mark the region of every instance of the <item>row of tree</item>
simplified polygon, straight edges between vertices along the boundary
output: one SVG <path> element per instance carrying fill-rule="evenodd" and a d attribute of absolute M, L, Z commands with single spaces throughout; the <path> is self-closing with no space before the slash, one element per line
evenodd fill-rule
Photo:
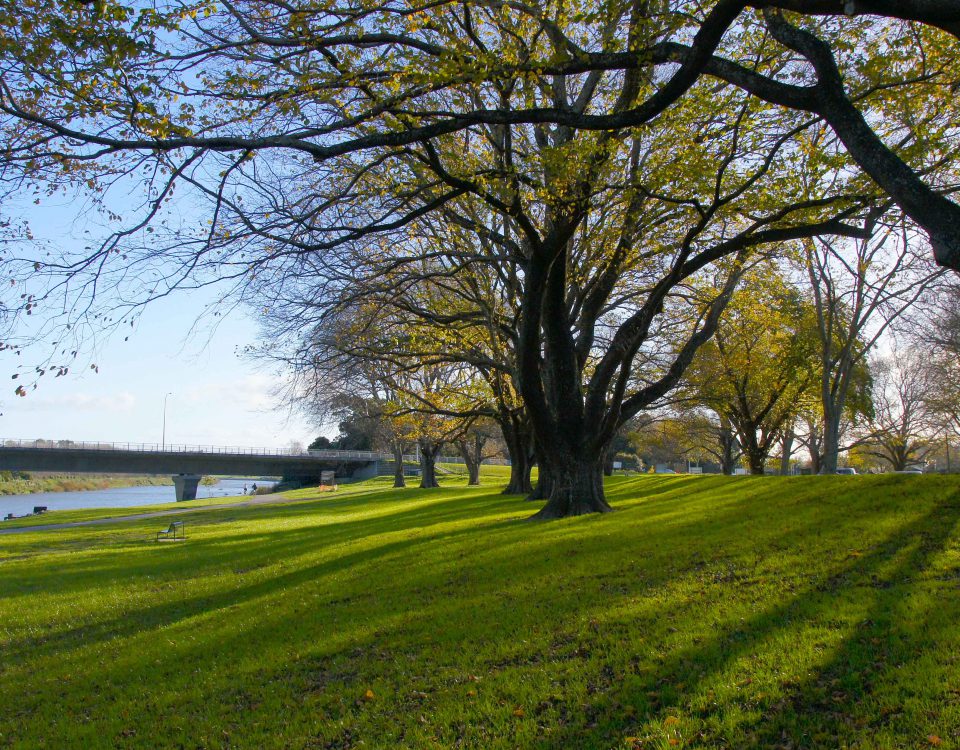
<path fill-rule="evenodd" d="M 791 462 L 802 449 L 813 473 L 835 471 L 837 457 L 845 452 L 848 464 L 863 470 L 903 470 L 924 461 L 928 455 L 944 446 L 949 469 L 949 440 L 959 428 L 960 326 L 956 313 L 960 288 L 915 257 L 909 264 L 900 252 L 862 262 L 856 246 L 846 248 L 859 262 L 853 263 L 833 245 L 827 254 L 796 259 L 766 258 L 748 271 L 728 303 L 712 339 L 701 346 L 677 388 L 662 403 L 626 423 L 607 451 L 607 471 L 616 457 L 643 466 L 711 462 L 728 475 L 743 462 L 754 475 L 766 473 L 776 455 L 780 474 L 791 473 Z M 359 429 L 366 447 L 392 448 L 398 457 L 412 443 L 419 443 L 424 476 L 434 478 L 433 457 L 442 441 L 458 448 L 476 483 L 481 448 L 493 437 L 498 397 L 476 371 L 457 365 L 459 389 L 437 388 L 437 374 L 454 368 L 402 361 L 396 341 L 385 350 L 332 347 L 322 369 L 311 363 L 306 372 L 322 398 L 306 398 L 306 407 L 316 416 L 342 416 L 340 444 L 354 446 L 349 434 Z M 508 492 L 529 492 L 530 465 L 537 455 L 530 442 L 520 460 L 508 449 L 515 475 Z M 365 373 L 365 397 L 358 397 L 359 383 L 341 378 L 350 367 Z M 832 434 L 826 427 L 831 414 L 840 414 L 839 424 Z M 370 374 L 374 370 L 391 375 L 378 383 Z M 501 433 L 509 435 L 514 422 L 501 423 Z M 890 350 L 890 343 L 908 346 L 907 350 Z M 429 384 L 421 376 L 428 370 L 435 378 Z M 477 442 L 471 456 L 469 437 L 473 433 Z M 833 271 L 828 281 L 820 276 L 828 268 Z M 896 326 L 896 336 L 882 336 Z"/>
<path fill-rule="evenodd" d="M 262 311 L 272 350 L 299 374 L 304 398 L 319 398 L 334 385 L 390 405 L 390 413 L 436 424 L 417 433 L 447 436 L 448 420 L 492 419 L 499 425 L 516 469 L 510 489 L 527 489 L 530 461 L 537 460 L 543 519 L 606 510 L 601 470 L 622 428 L 675 393 L 699 350 L 715 336 L 737 287 L 758 285 L 760 305 L 783 304 L 782 326 L 800 325 L 773 277 L 792 263 L 811 277 L 819 369 L 823 468 L 835 468 L 844 418 L 867 349 L 936 274 L 919 255 L 932 253 L 940 265 L 960 269 L 960 206 L 956 202 L 960 11 L 953 0 L 715 0 L 554 0 L 533 4 L 451 0 L 385 3 L 159 2 L 137 9 L 109 0 L 89 6 L 62 0 L 25 0 L 1 13 L 0 126 L 4 145 L 0 178 L 16 196 L 87 190 L 108 228 L 102 241 L 74 254 L 8 254 L 9 318 L 43 315 L 31 336 L 49 332 L 57 351 L 78 351 L 62 342 L 93 326 L 133 324 L 141 304 L 182 287 L 231 282 L 227 305 L 246 301 Z M 109 198 L 138 188 L 143 203 L 118 210 Z M 714 342 L 716 368 L 734 353 L 727 335 Z M 70 361 L 53 361 L 35 371 L 62 373 Z M 798 386 L 781 382 L 781 402 Z"/>

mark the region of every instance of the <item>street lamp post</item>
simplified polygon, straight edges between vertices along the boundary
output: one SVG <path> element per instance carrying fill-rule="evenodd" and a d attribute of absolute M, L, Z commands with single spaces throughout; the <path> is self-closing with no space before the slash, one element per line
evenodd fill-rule
<path fill-rule="evenodd" d="M 169 392 L 164 395 L 163 409 L 162 432 L 162 441 L 161 450 L 165 450 L 165 440 L 166 422 L 167 400 L 169 395 L 173 395 L 172 392 Z"/>

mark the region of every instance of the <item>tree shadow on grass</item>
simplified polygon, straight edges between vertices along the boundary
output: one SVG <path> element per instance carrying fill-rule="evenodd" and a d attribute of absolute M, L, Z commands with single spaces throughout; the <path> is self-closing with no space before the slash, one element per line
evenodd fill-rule
<path fill-rule="evenodd" d="M 754 708 L 761 718 L 739 723 L 740 738 L 724 736 L 726 729 L 688 739 L 698 746 L 758 748 L 837 747 L 849 740 L 858 720 L 863 724 L 862 703 L 871 697 L 872 686 L 886 679 L 895 680 L 901 660 L 919 652 L 931 636 L 919 637 L 924 625 L 899 621 L 895 617 L 905 586 L 928 568 L 932 557 L 941 552 L 960 521 L 960 511 L 954 502 L 936 504 L 922 517 L 899 529 L 870 553 L 852 557 L 828 579 L 799 592 L 788 601 L 749 620 L 720 629 L 705 643 L 676 650 L 650 674 L 625 675 L 605 681 L 596 700 L 584 710 L 588 725 L 575 724 L 556 730 L 541 746 L 547 748 L 601 748 L 622 745 L 624 736 L 648 737 L 646 745 L 641 738 L 637 746 L 660 747 L 672 734 L 665 730 L 650 738 L 648 728 L 669 726 L 668 715 L 689 712 L 698 692 L 705 689 L 736 661 L 762 649 L 765 643 L 799 623 L 835 619 L 840 596 L 855 598 L 849 610 L 867 609 L 859 630 L 845 637 L 828 662 L 810 671 L 805 679 L 784 685 L 786 695 L 773 700 L 757 698 Z M 710 710 L 701 710 L 696 717 L 704 723 L 713 718 L 717 727 L 726 723 Z M 904 559 L 888 571 L 882 570 L 898 555 Z M 630 707 L 634 717 L 616 714 L 621 707 Z M 878 716 L 873 719 L 882 723 L 886 717 Z"/>
<path fill-rule="evenodd" d="M 459 509 L 440 514 L 423 508 L 408 514 L 400 513 L 327 525 L 317 528 L 307 527 L 293 531 L 284 529 L 220 539 L 198 540 L 190 546 L 182 546 L 176 559 L 166 559 L 163 566 L 151 557 L 135 561 L 129 558 L 130 549 L 120 549 L 114 559 L 100 565 L 80 564 L 55 571 L 43 571 L 24 586 L 28 589 L 50 587 L 65 591 L 64 581 L 73 579 L 79 590 L 118 585 L 118 581 L 134 581 L 146 575 L 158 595 L 158 603 L 115 617 L 37 636 L 12 639 L 5 646 L 5 661 L 12 665 L 48 652 L 61 653 L 73 647 L 87 647 L 99 641 L 170 626 L 179 621 L 243 603 L 331 575 L 367 565 L 382 564 L 385 559 L 406 553 L 415 545 L 453 541 L 464 536 L 516 527 L 515 521 L 505 520 L 458 528 L 430 530 L 434 527 L 476 516 L 476 509 Z M 182 588 L 172 597 L 162 584 L 182 573 L 188 582 L 189 576 L 207 572 L 211 566 L 229 565 L 239 584 L 211 594 L 182 595 Z M 391 541 L 369 543 L 357 551 L 338 554 L 320 563 L 306 565 L 245 585 L 243 574 L 278 561 L 298 558 L 312 552 L 364 542 L 381 536 L 392 537 Z M 416 529 L 418 534 L 396 541 L 397 534 Z M 422 524 L 428 517 L 434 522 L 429 527 Z M 488 516 L 500 516 L 499 510 Z"/>
<path fill-rule="evenodd" d="M 550 526 L 551 533 L 534 533 L 514 519 L 494 521 L 507 512 L 521 511 L 516 502 L 496 493 L 443 497 L 424 490 L 411 495 L 412 507 L 401 505 L 379 515 L 337 520 L 335 509 L 315 526 L 189 540 L 188 544 L 172 548 L 154 543 L 121 543 L 93 560 L 60 561 L 55 569 L 31 567 L 17 586 L 26 596 L 37 590 L 54 590 L 60 593 L 91 591 L 118 585 L 142 583 L 157 594 L 157 603 L 114 618 L 10 641 L 7 656 L 22 660 L 30 650 L 52 651 L 152 628 L 159 628 L 202 613 L 237 604 L 328 575 L 375 563 L 382 565 L 392 556 L 404 555 L 417 545 L 453 544 L 465 536 L 510 531 L 510 538 L 502 537 L 498 557 L 507 559 L 503 544 L 520 544 L 516 556 L 527 559 L 539 544 L 546 554 L 566 537 L 574 539 L 590 534 L 590 525 L 601 518 L 576 519 Z M 735 502 L 725 510 L 679 518 L 669 531 L 672 538 L 699 538 L 708 525 L 714 534 L 733 533 L 749 516 L 742 505 Z M 243 580 L 247 571 L 343 547 L 347 551 L 318 564 L 309 564 L 248 585 Z M 241 523 L 255 518 L 264 522 L 316 516 L 316 511 L 298 505 L 291 514 L 284 506 L 274 506 L 231 513 Z M 655 498 L 620 517 L 655 525 L 660 513 L 673 514 L 681 507 L 675 498 Z M 225 568 L 236 576 L 236 584 L 214 594 L 190 594 L 190 580 Z M 397 505 L 396 496 L 389 490 L 363 504 Z M 224 519 L 205 517 L 194 525 L 220 525 Z M 796 518 L 790 534 L 803 536 L 806 528 Z M 15 595 L 13 585 L 5 586 L 4 575 L 17 575 L 14 569 L 0 575 L 0 586 Z M 461 528 L 443 528 L 469 520 L 470 524 Z M 365 545 L 360 551 L 348 551 L 355 544 Z M 812 517 L 807 525 L 820 522 Z"/>
<path fill-rule="evenodd" d="M 628 552 L 632 536 L 654 532 L 658 516 L 677 512 L 677 498 L 662 494 L 611 516 L 571 520 L 536 528 L 517 522 L 529 508 L 489 490 L 464 498 L 455 496 L 392 510 L 384 497 L 378 498 L 387 511 L 380 515 L 306 526 L 195 540 L 196 544 L 159 551 L 153 546 L 123 544 L 94 565 L 65 571 L 66 578 L 90 589 L 103 582 L 151 585 L 175 582 L 178 590 L 159 592 L 156 603 L 88 623 L 39 638 L 25 637 L 7 646 L 4 656 L 12 666 L 47 656 L 89 668 L 85 649 L 112 639 L 134 638 L 174 628 L 182 635 L 194 626 L 188 620 L 235 607 L 264 607 L 263 624 L 222 638 L 207 625 L 200 642 L 177 642 L 169 652 L 194 663 L 228 662 L 232 653 L 244 653 L 246 639 L 268 641 L 273 630 L 298 615 L 293 611 L 274 614 L 269 608 L 271 597 L 286 597 L 303 584 L 315 584 L 313 607 L 339 606 L 344 619 L 368 612 L 377 588 L 350 587 L 376 568 L 411 564 L 429 550 L 433 564 L 404 569 L 393 582 L 389 577 L 376 585 L 401 587 L 400 595 L 389 600 L 396 609 L 379 612 L 376 629 L 360 627 L 350 636 L 353 647 L 373 651 L 380 641 L 390 642 L 400 631 L 429 634 L 432 618 L 454 616 L 460 607 L 476 620 L 455 623 L 465 645 L 482 637 L 505 637 L 498 618 L 520 612 L 517 621 L 530 630 L 538 626 L 538 611 L 522 609 L 532 598 L 551 605 L 573 624 L 591 613 L 578 604 L 577 577 L 601 578 L 630 560 L 606 556 L 603 567 L 582 570 L 574 566 L 570 587 L 543 589 L 543 579 L 568 557 L 614 546 Z M 671 652 L 652 672 L 591 675 L 597 700 L 569 709 L 567 725 L 556 725 L 542 747 L 609 747 L 616 739 L 639 732 L 642 722 L 663 722 L 665 706 L 689 705 L 697 691 L 731 665 L 795 622 L 830 615 L 833 595 L 875 596 L 872 582 L 896 579 L 881 569 L 896 555 L 910 553 L 912 541 L 927 533 L 924 553 L 897 567 L 922 566 L 944 543 L 958 517 L 947 503 L 937 503 L 929 512 L 902 526 L 869 553 L 839 566 L 831 579 L 802 585 L 791 600 L 744 622 L 720 627 L 701 643 Z M 607 613 L 630 597 L 642 596 L 697 568 L 699 552 L 683 549 L 683 540 L 737 538 L 766 512 L 762 494 L 748 496 L 738 490 L 730 504 L 704 514 L 702 503 L 691 515 L 680 514 L 642 554 L 661 544 L 669 551 L 661 556 L 686 570 L 652 569 L 621 593 L 614 592 L 593 613 L 605 628 Z M 793 514 L 789 528 L 768 528 L 762 538 L 736 540 L 740 546 L 781 544 L 833 526 L 850 528 L 851 518 L 839 501 L 789 509 Z M 752 747 L 779 741 L 773 728 L 809 719 L 810 704 L 768 706 L 778 723 L 742 727 Z M 504 579 L 502 598 L 491 598 L 497 581 L 485 581 L 474 595 L 458 594 L 459 580 L 450 576 L 461 565 L 470 568 L 474 554 L 481 571 Z M 222 570 L 228 565 L 236 578 L 219 591 L 190 594 L 188 577 Z M 110 663 L 90 668 L 89 678 L 125 686 L 131 677 Z M 258 566 L 276 563 L 288 559 L 296 570 L 278 568 L 259 578 Z M 642 628 L 642 623 L 615 620 L 610 620 L 611 630 Z M 342 547 L 344 553 L 311 563 L 310 555 Z M 264 672 L 282 680 L 290 665 L 279 663 Z M 290 519 L 279 506 L 261 518 Z M 478 551 L 462 542 L 473 535 L 482 540 Z M 419 612 L 403 613 L 407 593 Z M 525 665 L 522 643 L 517 642 L 517 666 Z M 127 659 L 145 674 L 148 667 L 129 654 Z M 701 739 L 722 745 L 721 733 Z M 634 709 L 633 719 L 618 710 L 617 705 Z M 214 693 L 223 684 L 210 681 L 205 689 Z M 559 658 L 580 659 L 576 654 L 564 652 Z M 316 512 L 299 511 L 307 522 Z M 498 670 L 500 663 L 475 666 Z M 439 498 L 429 492 L 410 496 Z M 240 521 L 255 518 L 245 510 Z M 882 606 L 870 600 L 862 606 Z"/>

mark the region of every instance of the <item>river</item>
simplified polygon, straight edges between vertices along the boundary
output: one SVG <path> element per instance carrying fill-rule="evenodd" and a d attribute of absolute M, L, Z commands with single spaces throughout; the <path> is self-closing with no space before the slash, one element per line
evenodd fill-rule
<path fill-rule="evenodd" d="M 19 516 L 30 514 L 35 506 L 46 506 L 49 511 L 90 508 L 119 508 L 175 502 L 175 491 L 172 481 L 169 486 L 141 486 L 83 491 L 45 492 L 22 495 L 0 495 L 0 520 L 10 513 Z M 214 485 L 199 485 L 197 499 L 243 495 L 245 486 L 249 492 L 255 480 L 223 478 Z M 276 482 L 268 480 L 256 480 L 257 486 L 273 486 Z"/>

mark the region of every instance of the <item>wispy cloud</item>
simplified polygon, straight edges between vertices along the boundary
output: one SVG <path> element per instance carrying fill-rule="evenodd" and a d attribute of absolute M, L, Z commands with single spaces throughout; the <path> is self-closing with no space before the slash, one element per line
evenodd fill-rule
<path fill-rule="evenodd" d="M 95 412 L 117 414 L 128 414 L 133 412 L 136 406 L 136 397 L 128 391 L 121 391 L 116 393 L 104 394 L 77 393 L 50 397 L 30 395 L 16 402 L 17 411 L 26 412 Z"/>
<path fill-rule="evenodd" d="M 279 393 L 283 385 L 277 378 L 263 374 L 254 374 L 237 379 L 216 383 L 206 383 L 181 395 L 183 402 L 194 405 L 208 405 L 213 401 L 225 406 L 229 405 L 239 410 L 247 412 L 262 413 L 283 410 Z"/>

